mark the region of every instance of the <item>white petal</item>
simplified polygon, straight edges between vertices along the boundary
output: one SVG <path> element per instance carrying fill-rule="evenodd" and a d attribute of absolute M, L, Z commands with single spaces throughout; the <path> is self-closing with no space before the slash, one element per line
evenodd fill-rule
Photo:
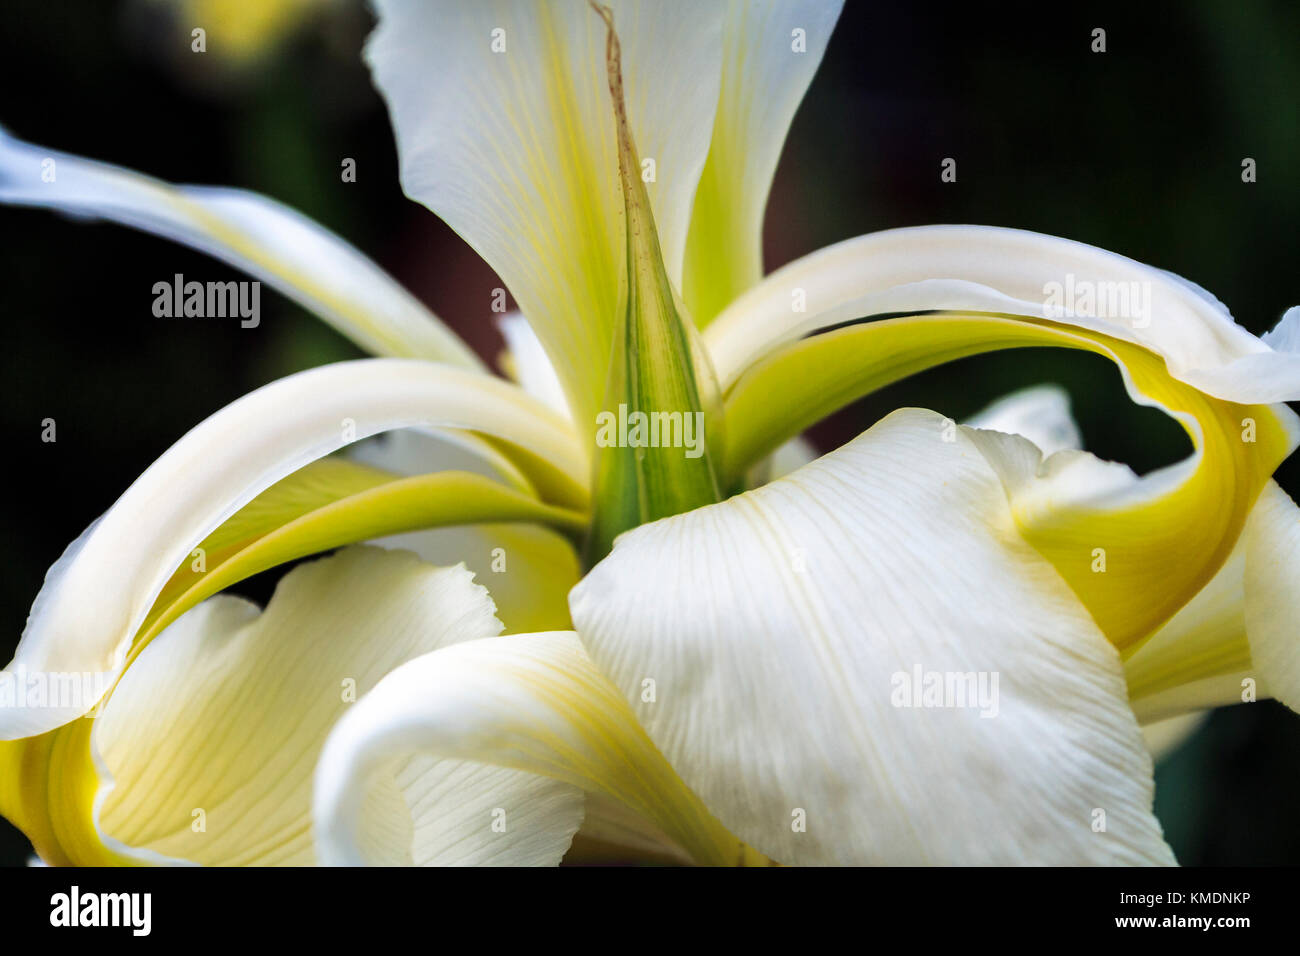
<path fill-rule="evenodd" d="M 409 863 L 418 866 L 555 866 L 561 861 L 583 819 L 584 795 L 577 787 L 533 773 L 468 761 L 444 760 L 422 754 L 398 761 L 390 771 L 405 797 L 413 824 Z M 348 863 L 377 862 L 379 858 L 369 854 Z"/>
<path fill-rule="evenodd" d="M 355 440 L 388 429 L 416 426 L 470 428 L 510 440 L 569 473 L 579 484 L 587 479 L 585 460 L 567 425 L 513 386 L 486 376 L 418 360 L 377 359 L 335 364 L 290 376 L 241 398 L 194 428 L 138 478 L 109 511 L 72 545 L 48 573 L 10 667 L 23 667 L 30 671 L 112 674 L 120 667 L 133 636 L 168 578 L 203 538 L 264 489 L 301 466 Z M 0 740 L 42 733 L 80 715 L 94 703 L 83 701 L 72 707 L 0 708 Z"/>
<path fill-rule="evenodd" d="M 1277 351 L 1239 326 L 1217 300 L 1173 274 L 1082 243 L 1014 229 L 947 225 L 888 230 L 841 242 L 783 267 L 733 304 L 706 330 L 705 340 L 724 390 L 754 361 L 775 346 L 819 329 L 869 315 L 942 309 L 1005 312 L 1052 319 L 1141 344 L 1165 358 L 1172 376 L 1215 397 L 1244 403 L 1300 400 L 1300 352 Z M 806 311 L 792 309 L 793 291 L 802 290 Z M 1082 293 L 1092 289 L 1092 306 Z"/>
<path fill-rule="evenodd" d="M 1107 324 L 1099 319 L 1037 319 L 1014 313 L 938 312 L 849 322 L 850 327 L 810 336 L 749 367 L 727 392 L 724 472 L 735 476 L 792 436 L 844 404 L 915 371 L 953 358 L 1003 348 L 1050 345 L 1087 350 L 1114 359 L 1134 402 L 1164 409 L 1184 427 L 1194 446 L 1193 456 L 1135 481 L 1127 470 L 1066 449 L 1043 461 L 1030 442 L 1013 443 L 992 456 L 1014 498 L 1012 511 L 1021 534 L 1062 573 L 1115 646 L 1128 653 L 1164 624 L 1210 580 L 1232 549 L 1267 478 L 1300 441 L 1300 419 L 1284 404 L 1245 406 L 1213 397 L 1171 374 L 1174 359 L 1128 340 L 1114 323 L 1112 335 L 1083 327 Z M 877 263 L 830 256 L 812 278 L 843 291 L 857 283 L 859 271 L 869 278 Z M 1161 279 L 1192 311 L 1213 306 L 1202 293 L 1161 273 Z M 981 431 L 975 439 L 982 448 L 998 451 L 998 432 Z M 924 284 L 894 289 L 896 308 L 907 309 L 907 292 Z M 756 334 L 777 312 L 759 312 L 748 331 Z M 930 286 L 973 289 L 970 282 L 948 280 Z M 1225 330 L 1202 327 L 1202 340 Z M 962 231 L 945 227 L 937 236 Z"/>
<path fill-rule="evenodd" d="M 815 446 L 807 439 L 802 436 L 796 436 L 778 447 L 771 455 L 749 470 L 745 478 L 745 487 L 750 488 L 756 487 L 792 472 L 815 460 L 818 456 Z"/>
<path fill-rule="evenodd" d="M 1054 385 L 1044 385 L 1024 389 L 1004 396 L 965 421 L 972 427 L 1019 435 L 1034 443 L 1046 457 L 1060 450 L 1078 450 L 1082 448 L 1081 436 L 1071 414 L 1069 394 L 1062 388 Z"/>
<path fill-rule="evenodd" d="M 14 139 L 0 130 L 0 202 L 45 206 L 76 214 L 107 219 L 190 245 L 243 270 L 274 287 L 326 321 L 370 353 L 385 356 L 427 358 L 477 369 L 483 364 L 457 336 L 384 271 L 355 248 L 291 208 L 258 194 L 236 189 L 172 185 L 111 165 L 49 150 Z M 46 181 L 45 171 L 52 170 L 53 181 Z M 159 281 L 172 282 L 172 276 L 158 276 Z"/>
<path fill-rule="evenodd" d="M 767 855 L 785 863 L 1172 863 L 1151 810 L 1151 764 L 1126 697 L 1119 657 L 1056 572 L 1016 534 L 1003 485 L 971 438 L 989 433 L 960 429 L 952 442 L 943 441 L 944 421 L 934 413 L 906 410 L 894 413 L 854 442 L 785 478 L 720 504 L 627 532 L 571 595 L 572 616 L 592 658 L 628 697 L 644 727 L 674 767 L 729 829 Z M 917 671 L 999 680 L 983 707 L 918 708 L 893 705 Z M 642 703 L 638 690 L 645 677 L 657 681 L 657 702 Z M 1098 810 L 1105 811 L 1106 832 L 1093 832 Z M 806 814 L 806 833 L 791 828 Z"/>
<path fill-rule="evenodd" d="M 1259 498 L 1246 529 L 1245 588 L 1245 624 L 1254 666 L 1268 693 L 1295 711 L 1300 711 L 1300 590 L 1296 583 L 1300 573 L 1300 509 L 1276 483 L 1271 482 Z"/>
<path fill-rule="evenodd" d="M 396 135 L 404 191 L 439 215 L 473 246 L 502 277 L 554 360 L 572 408 L 594 410 L 608 366 L 625 249 L 613 114 L 607 83 L 605 25 L 586 1 L 449 3 L 379 0 L 380 21 L 365 50 L 377 85 L 387 101 Z M 614 23 L 619 34 L 629 122 L 642 161 L 654 160 L 655 180 L 647 183 L 668 275 L 679 289 L 690 208 L 709 145 L 720 83 L 722 5 L 670 0 L 613 0 Z"/>
<path fill-rule="evenodd" d="M 1144 741 L 1154 761 L 1158 761 L 1175 752 L 1203 726 L 1208 716 L 1208 712 L 1200 711 L 1164 719 L 1144 726 L 1142 730 Z"/>
<path fill-rule="evenodd" d="M 1300 673 L 1287 675 L 1288 668 L 1294 668 L 1295 652 L 1277 654 L 1274 648 L 1286 648 L 1273 621 L 1290 618 L 1285 580 L 1284 563 L 1265 551 L 1288 548 L 1289 525 L 1295 525 L 1295 509 L 1275 482 L 1270 481 L 1262 492 L 1233 551 L 1212 579 L 1161 628 L 1125 659 L 1125 672 L 1132 703 L 1154 758 L 1171 752 L 1204 721 L 1205 708 L 1241 702 L 1244 678 L 1265 681 L 1256 694 L 1269 694 L 1275 681 L 1285 687 L 1300 687 Z M 1046 456 L 1055 450 L 1080 448 L 1078 430 L 1069 414 L 1068 394 L 1055 386 L 1028 389 L 1003 398 L 968 421 L 970 426 L 1023 435 L 1036 442 Z M 1141 480 L 1128 469 L 1086 458 L 1067 459 L 1086 466 L 1075 477 L 1094 493 L 1108 482 L 1116 498 L 1134 493 Z M 1249 543 L 1260 550 L 1251 565 L 1250 589 L 1254 597 L 1251 615 L 1264 659 L 1260 667 L 1252 661 L 1252 645 L 1247 636 L 1247 555 Z M 1058 501 L 1066 496 L 1059 485 L 1051 493 Z"/>
<path fill-rule="evenodd" d="M 332 865 L 374 865 L 401 848 L 375 841 L 374 792 L 403 782 L 417 797 L 409 802 L 413 826 L 408 852 L 412 862 L 424 865 L 479 865 L 502 862 L 518 865 L 553 865 L 559 863 L 583 817 L 583 789 L 518 767 L 480 762 L 498 755 L 497 722 L 508 719 L 497 699 L 503 698 L 521 709 L 513 716 L 514 734 L 546 735 L 547 719 L 507 667 L 497 666 L 478 641 L 461 652 L 428 656 L 390 674 L 341 721 L 330 736 L 316 774 L 314 809 L 316 845 L 322 862 Z M 513 644 L 501 648 L 494 641 L 489 649 L 526 668 L 525 658 L 510 654 Z"/>
<path fill-rule="evenodd" d="M 103 781 L 96 799 L 98 826 L 107 844 L 124 855 L 151 862 L 186 861 L 218 865 L 299 865 L 313 863 L 310 808 L 313 772 L 330 728 L 391 669 L 434 649 L 499 633 L 490 599 L 463 568 L 435 569 L 406 553 L 359 547 L 298 567 L 283 578 L 265 612 L 240 599 L 221 595 L 191 610 L 141 652 L 112 693 L 94 727 L 93 742 Z M 407 799 L 433 800 L 422 781 L 414 780 L 387 793 L 387 803 L 405 813 Z M 463 780 L 447 781 L 436 802 L 446 809 L 473 792 L 462 790 Z"/>
<path fill-rule="evenodd" d="M 531 326 L 521 313 L 516 312 L 501 317 L 498 325 L 506 341 L 513 368 L 511 372 L 513 378 L 529 393 L 559 414 L 569 418 L 569 410 L 564 395 L 563 386 L 544 347 Z"/>
<path fill-rule="evenodd" d="M 1239 672 L 1177 682 L 1166 688 L 1131 701 L 1135 714 L 1143 725 L 1183 716 L 1218 706 L 1243 702 L 1244 680 L 1252 680 L 1257 688 L 1256 699 L 1267 697 L 1266 691 L 1259 687 L 1259 682 L 1252 670 L 1244 670 Z"/>
<path fill-rule="evenodd" d="M 1300 305 L 1287 310 L 1274 328 L 1262 336 L 1262 340 L 1277 352 L 1300 353 Z"/>
<path fill-rule="evenodd" d="M 723 36 L 722 85 L 708 158 L 696 196 L 687 248 L 684 299 L 696 322 L 704 325 L 741 292 L 758 282 L 763 274 L 761 243 L 764 209 L 781 150 L 797 108 L 819 65 L 841 9 L 842 0 L 733 0 L 727 4 Z"/>
<path fill-rule="evenodd" d="M 797 436 L 779 447 L 773 454 L 771 458 L 771 479 L 782 477 L 813 461 L 818 457 L 817 450 L 809 440 L 801 436 Z"/>
<path fill-rule="evenodd" d="M 447 762 L 500 768 L 523 779 L 532 774 L 547 778 L 555 789 L 528 797 L 537 807 L 500 785 L 512 777 L 476 778 L 471 813 L 415 821 L 417 861 L 495 861 L 508 852 L 511 863 L 557 863 L 581 821 L 582 791 L 601 792 L 653 820 L 705 863 L 736 860 L 738 844 L 709 818 L 652 746 L 617 693 L 595 669 L 571 631 L 492 638 L 460 644 L 418 658 L 390 673 L 340 721 L 331 733 L 317 769 L 313 809 L 318 854 L 323 862 L 337 864 L 369 863 L 392 855 L 391 848 L 376 855 L 374 798 L 415 761 L 420 771 L 439 775 Z M 493 830 L 488 807 L 505 826 Z"/>

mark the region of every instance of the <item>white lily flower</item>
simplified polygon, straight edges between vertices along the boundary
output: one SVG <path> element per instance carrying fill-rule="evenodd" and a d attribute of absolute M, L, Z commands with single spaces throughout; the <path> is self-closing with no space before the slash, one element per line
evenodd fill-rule
<path fill-rule="evenodd" d="M 507 325 L 519 388 L 488 376 L 466 347 L 359 253 L 280 207 L 250 195 L 172 187 L 75 157 L 58 156 L 58 182 L 41 182 L 42 149 L 0 139 L 0 198 L 103 216 L 184 240 L 264 277 L 381 357 L 307 371 L 252 392 L 179 439 L 51 569 L 6 676 L 89 673 L 95 694 L 0 709 L 0 807 L 50 863 L 557 863 L 577 833 L 636 852 L 703 863 L 1173 863 L 1152 810 L 1151 763 L 1140 724 L 1239 699 L 1244 676 L 1294 709 L 1300 702 L 1290 570 L 1300 550 L 1300 512 L 1270 477 L 1300 439 L 1300 423 L 1282 402 L 1300 399 L 1300 312 L 1257 340 L 1205 292 L 1170 274 L 1080 243 L 1003 228 L 938 226 L 883 232 L 832 246 L 762 278 L 757 232 L 782 140 L 839 16 L 838 2 L 687 2 L 423 3 L 382 0 L 367 56 L 394 119 L 405 191 L 450 223 L 504 279 L 533 332 Z M 1058 392 L 1022 394 L 961 426 L 932 411 L 900 409 L 843 447 L 754 487 L 754 470 L 821 418 L 879 387 L 948 360 L 997 349 L 1046 345 L 1085 350 L 1116 361 L 1133 401 L 1162 408 L 1185 428 L 1196 449 L 1187 460 L 1142 477 L 1084 452 Z M 696 449 L 600 441 L 602 421 L 624 411 L 704 422 Z M 220 592 L 250 575 L 304 556 L 394 535 L 429 559 L 358 546 L 289 572 L 264 612 Z M 1045 290 L 1066 280 L 1094 284 L 1138 283 L 1151 297 L 1138 322 L 1087 302 L 1057 309 Z M 395 434 L 342 460 L 329 454 L 382 431 Z M 506 539 L 504 583 L 483 553 Z"/>

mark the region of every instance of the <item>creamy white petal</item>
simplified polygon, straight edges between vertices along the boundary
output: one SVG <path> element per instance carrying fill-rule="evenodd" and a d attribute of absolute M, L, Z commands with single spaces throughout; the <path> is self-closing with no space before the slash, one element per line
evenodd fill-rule
<path fill-rule="evenodd" d="M 404 191 L 434 211 L 473 246 L 501 276 L 556 363 L 571 408 L 585 420 L 602 398 L 626 252 L 614 125 L 605 61 L 606 25 L 585 0 L 449 3 L 378 0 L 379 22 L 365 53 L 393 119 Z M 615 0 L 610 4 L 621 43 L 623 76 L 630 127 L 640 155 L 668 274 L 679 289 L 690 209 L 708 149 L 720 84 L 722 5 L 670 0 Z"/>
<path fill-rule="evenodd" d="M 724 25 L 721 93 L 707 160 L 695 199 L 688 242 L 683 295 L 695 321 L 704 326 L 736 296 L 762 279 L 763 271 L 761 244 L 764 211 L 776 166 L 793 117 L 822 58 L 842 6 L 841 0 L 730 0 Z"/>
<path fill-rule="evenodd" d="M 1254 667 L 1267 692 L 1295 711 L 1300 711 L 1300 547 L 1300 509 L 1276 483 L 1271 482 L 1259 498 L 1246 529 L 1245 586 L 1245 625 Z"/>
<path fill-rule="evenodd" d="M 474 584 L 465 568 L 434 568 L 405 553 L 358 546 L 294 569 L 281 581 L 265 612 L 238 598 L 219 596 L 191 610 L 141 652 L 122 677 L 95 723 L 92 741 L 102 781 L 95 803 L 98 827 L 105 842 L 122 855 L 150 862 L 184 861 L 217 865 L 300 865 L 314 862 L 310 814 L 313 773 L 330 728 L 390 670 L 439 647 L 498 634 L 501 627 L 485 590 Z M 474 780 L 443 780 L 437 794 L 418 776 L 398 781 L 371 806 L 401 813 L 416 800 L 448 810 L 474 795 Z"/>
<path fill-rule="evenodd" d="M 1152 723 L 1143 725 L 1142 730 L 1144 741 L 1154 761 L 1159 761 L 1175 752 L 1195 734 L 1204 724 L 1208 717 L 1208 711 L 1199 711 L 1168 718 Z"/>
<path fill-rule="evenodd" d="M 1241 677 L 1250 675 L 1253 669 L 1244 618 L 1246 533 L 1242 535 L 1219 571 L 1198 593 L 1124 661 L 1132 706 L 1141 721 L 1146 723 L 1226 704 L 1241 702 Z"/>
<path fill-rule="evenodd" d="M 498 325 L 506 341 L 511 367 L 510 374 L 526 391 L 561 415 L 570 416 L 563 390 L 563 386 L 544 347 L 531 326 L 521 313 L 516 312 L 501 317 Z"/>
<path fill-rule="evenodd" d="M 583 822 L 565 859 L 566 863 L 578 865 L 645 863 L 688 865 L 692 862 L 690 856 L 672 842 L 663 832 L 623 805 L 602 794 L 587 792 Z"/>
<path fill-rule="evenodd" d="M 351 459 L 390 472 L 408 475 L 419 475 L 441 470 L 459 470 L 504 482 L 529 493 L 536 494 L 537 490 L 528 477 L 512 459 L 492 444 L 471 432 L 461 430 L 408 428 L 384 432 L 349 447 L 346 455 Z"/>
<path fill-rule="evenodd" d="M 1003 397 L 966 420 L 965 424 L 972 427 L 1019 435 L 1034 443 L 1046 457 L 1060 450 L 1078 450 L 1082 448 L 1082 438 L 1071 414 L 1069 393 L 1058 385 L 1043 385 L 1023 389 Z"/>
<path fill-rule="evenodd" d="M 125 493 L 49 570 L 9 669 L 21 666 L 29 671 L 114 673 L 120 667 L 133 637 L 164 584 L 197 543 L 261 491 L 303 465 L 360 438 L 388 429 L 408 427 L 471 428 L 512 441 L 569 473 L 575 483 L 586 482 L 585 457 L 565 423 L 513 386 L 480 374 L 417 360 L 373 359 L 326 366 L 281 379 L 238 400 L 192 429 L 137 479 Z M 0 740 L 41 733 L 81 715 L 87 706 L 0 709 Z"/>
<path fill-rule="evenodd" d="M 495 458 L 486 458 L 476 443 L 466 444 L 467 433 L 452 430 L 406 428 L 386 431 L 357 442 L 348 448 L 346 454 L 349 459 L 395 474 L 416 475 L 446 469 L 466 471 L 489 478 L 510 481 L 515 472 Z"/>
<path fill-rule="evenodd" d="M 1132 703 L 1141 721 L 1151 721 L 1211 707 L 1274 697 L 1293 709 L 1300 709 L 1300 646 L 1295 625 L 1300 609 L 1295 583 L 1300 551 L 1300 511 L 1275 481 L 1270 481 L 1260 494 L 1234 550 L 1215 577 L 1163 627 L 1124 662 Z"/>
<path fill-rule="evenodd" d="M 1278 352 L 1300 353 L 1300 305 L 1287 310 L 1277 324 L 1271 331 L 1264 334 L 1261 339 L 1273 349 Z"/>
<path fill-rule="evenodd" d="M 1251 669 L 1229 674 L 1224 674 L 1181 682 L 1131 701 L 1135 714 L 1144 726 L 1150 723 L 1171 719 L 1219 706 L 1245 702 L 1247 682 L 1254 688 L 1254 699 L 1262 699 L 1268 696 Z"/>
<path fill-rule="evenodd" d="M 411 866 L 553 866 L 560 863 L 584 817 L 584 796 L 579 789 L 554 779 L 524 771 L 468 761 L 445 760 L 422 754 L 395 762 L 390 771 L 404 796 L 412 822 L 412 840 L 409 852 Z M 373 815 L 367 815 L 367 823 L 373 826 Z M 368 853 L 368 861 L 378 861 Z"/>
<path fill-rule="evenodd" d="M 545 737 L 552 722 L 508 668 L 494 666 L 477 641 L 465 651 L 422 658 L 390 674 L 332 731 L 316 773 L 314 811 L 316 848 L 322 862 L 331 865 L 375 865 L 406 852 L 410 862 L 422 865 L 557 865 L 582 821 L 584 799 L 581 787 L 518 767 L 524 760 L 504 758 L 515 766 L 481 762 L 478 756 L 497 757 L 504 750 L 495 738 L 503 719 L 514 724 L 505 734 Z M 411 831 L 409 835 L 377 818 L 374 793 L 396 786 L 410 794 Z M 511 719 L 501 712 L 506 702 L 522 709 Z M 374 835 L 390 832 L 387 842 Z"/>
<path fill-rule="evenodd" d="M 802 436 L 796 436 L 778 447 L 771 455 L 749 470 L 745 478 L 745 486 L 751 488 L 759 486 L 794 471 L 818 458 L 817 450 L 810 440 Z"/>
<path fill-rule="evenodd" d="M 263 280 L 326 321 L 370 353 L 385 356 L 426 358 L 474 368 L 484 367 L 475 354 L 453 332 L 381 268 L 348 243 L 296 211 L 267 197 L 237 189 L 171 185 L 120 167 L 46 149 L 14 139 L 0 129 L 0 202 L 49 207 L 74 214 L 111 220 L 190 245 Z M 158 282 L 173 283 L 173 275 L 158 275 Z"/>
<path fill-rule="evenodd" d="M 630 531 L 570 595 L 573 619 L 594 661 L 626 695 L 654 742 L 725 826 L 766 854 L 784 863 L 1171 863 L 1172 856 L 1151 813 L 1151 763 L 1126 697 L 1119 657 L 1055 570 L 1016 534 L 1005 489 L 973 438 L 991 433 L 960 429 L 946 442 L 944 420 L 933 412 L 897 411 L 852 443 L 789 476 L 731 500 Z M 984 679 L 984 705 L 939 708 L 896 706 L 918 672 Z M 644 679 L 656 681 L 656 702 L 641 700 Z"/>
<path fill-rule="evenodd" d="M 817 450 L 811 441 L 801 436 L 797 436 L 779 447 L 773 454 L 770 461 L 771 469 L 770 479 L 782 477 L 815 460 L 818 456 Z"/>
<path fill-rule="evenodd" d="M 1167 272 L 1083 243 L 1019 230 L 993 227 L 942 225 L 889 230 L 858 237 L 821 250 L 780 269 L 734 303 L 705 331 L 705 340 L 724 390 L 752 363 L 774 347 L 818 329 L 870 315 L 931 310 L 992 311 L 1047 318 L 1143 345 L 1165 358 L 1172 376 L 1210 395 L 1237 402 L 1276 402 L 1300 399 L 1300 352 L 1276 350 L 1236 324 L 1223 306 L 1194 285 Z"/>
<path fill-rule="evenodd" d="M 493 862 L 504 853 L 499 847 L 515 847 L 511 862 L 557 863 L 581 821 L 583 791 L 605 794 L 658 824 L 701 862 L 736 862 L 739 844 L 710 818 L 653 747 L 614 688 L 596 671 L 572 631 L 500 637 L 458 644 L 424 656 L 394 670 L 338 723 L 329 736 L 316 773 L 313 814 L 318 855 L 327 864 L 357 864 L 392 856 L 372 834 L 396 829 L 376 825 L 375 798 L 413 766 L 440 781 L 466 763 L 509 771 L 504 777 L 475 777 L 470 813 L 445 819 L 417 818 L 424 803 L 414 804 L 417 856 L 442 863 L 451 853 L 469 862 Z M 549 781 L 553 789 L 521 798 L 500 783 L 534 774 Z"/>

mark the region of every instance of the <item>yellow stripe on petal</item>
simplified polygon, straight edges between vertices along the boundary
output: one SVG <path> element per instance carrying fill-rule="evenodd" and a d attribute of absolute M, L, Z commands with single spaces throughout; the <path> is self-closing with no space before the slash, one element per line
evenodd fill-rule
<path fill-rule="evenodd" d="M 89 745 L 94 721 L 88 718 L 71 722 L 39 736 L 0 742 L 0 814 L 25 833 L 40 857 L 47 865 L 106 866 L 132 865 L 136 862 L 105 845 L 94 822 L 95 797 L 100 782 Z"/>
<path fill-rule="evenodd" d="M 528 495 L 478 475 L 452 471 L 402 478 L 374 468 L 327 458 L 304 467 L 263 492 L 205 538 L 173 572 L 154 601 L 130 654 L 133 661 L 160 631 L 201 600 L 250 575 L 287 561 L 354 541 L 459 522 L 520 522 L 548 524 L 576 536 L 586 520 L 581 513 L 541 503 Z M 115 853 L 102 845 L 93 825 L 92 806 L 97 779 L 86 740 L 92 721 L 76 720 L 44 734 L 0 743 L 0 811 L 28 834 L 44 859 L 51 862 L 118 863 Z"/>
<path fill-rule="evenodd" d="M 807 334 L 866 317 L 942 311 L 1006 313 L 1041 318 L 1130 341 L 1166 358 L 1171 375 L 1209 394 L 1232 401 L 1256 403 L 1300 400 L 1300 352 L 1294 351 L 1296 322 L 1285 319 L 1262 340 L 1237 324 L 1222 304 L 1192 283 L 1173 274 L 1098 248 L 1056 237 L 999 227 L 939 225 L 888 230 L 846 240 L 789 263 L 737 299 L 705 331 L 704 338 L 724 391 L 756 361 Z"/>
<path fill-rule="evenodd" d="M 157 598 L 130 650 L 128 668 L 165 629 L 206 598 L 252 575 L 298 558 L 355 542 L 419 528 L 511 521 L 550 525 L 576 536 L 584 526 L 584 515 L 549 506 L 482 476 L 452 471 L 404 478 L 344 460 L 323 458 L 269 488 L 215 530 L 173 575 Z M 44 861 L 57 864 L 104 865 L 131 862 L 103 844 L 93 821 L 93 804 L 99 781 L 88 744 L 93 720 L 86 717 L 38 736 L 0 742 L 0 812 L 28 835 Z M 558 598 L 547 593 L 541 606 L 550 609 Z M 553 620 L 562 612 L 551 609 Z"/>
<path fill-rule="evenodd" d="M 727 4 L 723 32 L 721 92 L 708 155 L 692 210 L 683 281 L 683 297 L 696 323 L 703 328 L 731 301 L 762 278 L 762 225 L 768 193 L 790 122 L 821 60 L 842 6 L 841 0 L 738 0 Z"/>
<path fill-rule="evenodd" d="M 445 566 L 463 562 L 488 589 L 508 633 L 571 628 L 566 595 L 581 575 L 574 535 L 543 525 L 487 523 L 407 532 L 378 541 L 386 547 L 410 549 L 435 566 Z M 414 476 L 445 470 L 479 471 L 483 463 L 443 439 L 406 429 L 356 447 L 348 452 L 354 459 L 384 470 Z M 497 474 L 501 474 L 500 464 L 494 463 Z"/>
<path fill-rule="evenodd" d="M 82 672 L 113 678 L 162 588 L 204 538 L 268 487 L 302 467 L 362 438 L 400 428 L 467 430 L 497 439 L 500 449 L 518 450 L 520 470 L 545 500 L 584 508 L 587 476 L 586 458 L 568 423 L 512 385 L 486 376 L 418 360 L 379 359 L 340 363 L 289 376 L 246 395 L 196 426 L 147 469 L 103 516 L 71 546 L 49 572 L 7 671 Z M 0 708 L 0 739 L 40 734 L 84 713 L 83 707 Z M 412 485 L 394 485 L 407 499 L 420 496 Z M 404 524 L 392 530 L 424 526 Z"/>
<path fill-rule="evenodd" d="M 304 468 L 259 496 L 202 544 L 207 562 L 203 571 L 195 571 L 195 561 L 178 569 L 161 593 L 133 644 L 129 661 L 174 620 L 201 601 L 253 575 L 304 556 L 359 542 L 424 528 L 512 521 L 548 524 L 577 535 L 586 527 L 584 515 L 545 505 L 486 478 L 463 472 L 450 471 L 399 479 L 367 467 L 339 460 L 325 460 Z M 308 494 L 319 496 L 316 507 L 297 513 Z M 221 546 L 234 533 L 245 535 L 238 543 Z M 325 490 L 324 474 L 334 483 L 333 494 Z"/>
<path fill-rule="evenodd" d="M 585 0 L 559 0 L 543 3 L 496 0 L 468 3 L 436 3 L 378 0 L 379 21 L 365 54 L 393 120 L 404 192 L 433 210 L 474 247 L 502 278 L 546 348 L 576 421 L 592 422 L 602 401 L 620 303 L 624 244 L 616 137 L 606 80 L 604 23 Z M 679 291 L 691 208 L 708 151 L 720 84 L 724 6 L 676 0 L 609 0 L 622 41 L 628 120 L 645 165 L 639 170 L 653 208 L 670 281 Z"/>
<path fill-rule="evenodd" d="M 1213 398 L 1172 377 L 1160 357 L 1140 346 L 1098 332 L 1039 319 L 994 313 L 941 313 L 875 321 L 827 332 L 782 348 L 744 373 L 726 397 L 726 474 L 734 477 L 792 436 L 838 408 L 903 377 L 944 362 L 999 349 L 1052 345 L 1089 351 L 1114 360 L 1124 373 L 1126 386 L 1136 401 L 1161 407 L 1180 422 L 1196 446 L 1193 458 L 1134 482 L 1126 469 L 1115 471 L 1086 456 L 1067 454 L 1050 459 L 1039 475 L 1039 461 L 1005 457 L 992 438 L 980 444 L 1008 485 L 1017 529 L 1066 579 L 1112 642 L 1123 651 L 1131 651 L 1194 596 L 1226 560 L 1262 487 L 1297 442 L 1296 419 L 1284 406 L 1246 405 Z"/>

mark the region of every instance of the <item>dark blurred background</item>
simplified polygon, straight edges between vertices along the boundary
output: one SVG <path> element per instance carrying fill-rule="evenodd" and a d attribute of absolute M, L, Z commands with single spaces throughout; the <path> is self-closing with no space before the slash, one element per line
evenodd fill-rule
<path fill-rule="evenodd" d="M 769 268 L 841 238 L 890 227 L 942 222 L 1011 225 L 1085 241 L 1179 273 L 1215 293 L 1247 329 L 1262 333 L 1300 299 L 1296 233 L 1300 212 L 1300 6 L 1293 1 L 1094 5 L 872 4 L 851 0 L 789 138 L 768 212 L 765 240 Z M 204 58 L 188 50 L 194 10 L 169 3 L 8 0 L 0 29 L 1 124 L 23 139 L 178 181 L 246 187 L 282 200 L 344 236 L 393 273 L 491 359 L 501 347 L 488 309 L 495 277 L 448 228 L 401 194 L 388 118 L 358 55 L 371 19 L 362 7 L 343 1 L 275 26 L 260 56 L 233 56 L 212 30 Z M 0 293 L 8 339 L 0 353 L 10 489 L 0 542 L 0 659 L 7 660 L 47 568 L 68 544 L 186 429 L 248 390 L 293 371 L 359 354 L 349 343 L 283 298 L 265 289 L 260 328 L 153 318 L 151 285 L 177 271 L 201 280 L 233 278 L 229 268 L 178 246 L 113 225 L 80 223 L 43 211 L 0 207 Z M 1269 701 L 1222 710 L 1157 769 L 1157 813 L 1184 864 L 1300 862 L 1300 717 Z M 1111 364 L 1081 353 L 1032 349 L 966 360 L 896 385 L 846 411 L 813 435 L 824 448 L 844 440 L 896 407 L 920 404 L 960 420 L 1009 390 L 1049 380 L 1068 387 L 1088 448 L 1144 472 L 1185 455 L 1188 442 L 1163 415 L 1131 405 Z M 22 863 L 29 851 L 22 835 L 0 820 L 0 863 Z M 1278 476 L 1293 498 L 1300 492 L 1300 465 L 1290 461 Z M 939 181 L 943 157 L 957 158 L 958 182 Z M 341 158 L 357 159 L 357 182 L 340 182 Z M 1241 182 L 1242 158 L 1257 160 L 1258 182 Z M 1107 52 L 1090 52 L 1093 28 L 1106 29 Z M 57 421 L 57 443 L 40 441 L 44 418 Z"/>

